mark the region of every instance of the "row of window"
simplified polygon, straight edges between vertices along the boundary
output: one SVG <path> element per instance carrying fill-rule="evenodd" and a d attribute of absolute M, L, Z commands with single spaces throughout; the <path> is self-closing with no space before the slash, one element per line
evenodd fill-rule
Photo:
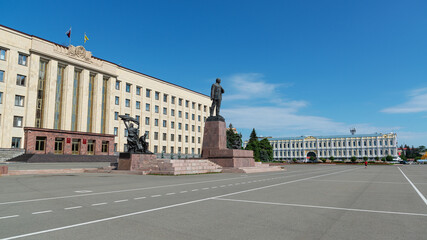
<path fill-rule="evenodd" d="M 55 137 L 54 153 L 57 154 L 63 154 L 64 146 L 64 142 L 65 144 L 64 138 L 57 137 L 56 139 Z M 81 139 L 72 139 L 71 143 L 72 145 L 71 147 L 73 156 L 74 155 L 80 155 L 82 145 L 81 143 Z M 36 136 L 35 149 L 37 151 L 45 151 L 47 137 L 42 137 L 38 136 L 37 138 Z M 96 141 L 94 140 L 89 139 L 87 142 L 87 150 L 86 154 L 89 155 L 94 155 L 95 153 L 95 145 Z M 109 141 L 102 141 L 102 143 L 101 152 L 106 153 L 108 152 L 109 146 Z"/>
<path fill-rule="evenodd" d="M 343 147 L 347 146 L 349 147 L 351 146 L 356 147 L 356 141 L 348 141 L 346 146 L 346 143 L 347 142 L 339 142 L 341 141 L 336 142 L 332 142 L 332 145 L 330 141 L 326 142 L 319 142 L 319 147 L 332 147 L 330 146 L 337 147 L 341 147 L 341 144 Z M 272 144 L 274 148 L 291 148 L 290 146 L 292 146 L 292 148 L 301 148 L 303 147 L 303 143 L 301 142 L 299 143 L 276 143 Z M 383 145 L 387 146 L 389 142 L 391 147 L 393 144 L 393 140 L 383 140 L 385 141 L 379 140 L 378 142 L 379 146 Z M 367 140 L 363 141 L 363 145 L 366 146 L 369 142 L 369 146 L 377 146 L 377 141 L 365 141 Z M 316 142 L 305 142 L 305 147 L 308 148 L 316 147 Z M 361 141 L 357 141 L 357 145 L 361 147 Z"/>
<path fill-rule="evenodd" d="M 23 107 L 24 105 L 24 101 L 25 97 L 20 95 L 15 95 L 15 106 Z M 0 104 L 4 103 L 3 102 L 3 92 L 0 92 Z"/>
<path fill-rule="evenodd" d="M 17 73 L 16 84 L 18 86 L 25 86 L 26 84 L 26 76 L 18 74 Z M 5 71 L 1 70 L 0 71 L 0 82 L 4 82 Z"/>
<path fill-rule="evenodd" d="M 132 84 L 128 83 L 126 83 L 126 87 L 125 88 L 126 92 L 130 93 L 131 91 Z M 116 90 L 120 90 L 120 86 L 121 82 L 122 81 L 116 80 L 115 88 Z M 154 92 L 155 100 L 160 100 L 160 92 L 156 91 Z M 163 102 L 167 103 L 169 98 L 169 94 L 163 94 Z M 138 86 L 136 86 L 136 95 L 141 95 L 141 91 L 142 87 Z M 146 89 L 146 97 L 149 98 L 151 97 L 151 89 Z M 170 100 L 171 98 L 171 103 L 174 104 L 176 103 L 176 97 L 171 95 Z M 184 100 L 180 97 L 178 100 L 178 106 L 182 106 Z M 185 100 L 185 107 L 189 107 L 190 102 L 189 100 Z M 192 109 L 196 109 L 196 103 L 192 101 Z M 202 104 L 198 104 L 198 110 L 201 111 Z M 205 113 L 207 110 L 207 106 L 205 105 L 203 107 Z M 117 101 L 116 100 L 116 104 L 118 104 Z M 117 100 L 118 96 L 116 99 Z"/>
<path fill-rule="evenodd" d="M 368 150 L 364 150 L 362 153 L 362 150 L 346 151 L 336 151 L 338 150 L 333 151 L 333 153 L 330 149 L 329 151 L 319 151 L 319 157 L 340 156 L 349 156 L 347 157 L 354 156 L 377 156 L 379 151 L 375 150 Z M 275 157 L 291 157 L 298 156 L 296 157 L 305 156 L 303 151 L 275 151 L 274 153 Z M 379 152 L 379 156 L 383 156 L 383 152 L 385 155 L 389 155 L 389 150 L 380 150 Z M 390 153 L 393 156 L 394 152 L 391 148 Z M 363 155 L 361 154 L 364 153 Z"/>
<path fill-rule="evenodd" d="M 159 147 L 156 145 L 154 145 L 154 153 L 159 153 Z M 168 153 L 175 154 L 175 147 L 173 146 L 170 147 L 170 152 Z M 177 152 L 179 154 L 183 154 L 182 149 L 181 147 L 178 147 Z M 167 149 L 165 145 L 164 147 L 163 145 L 162 150 L 163 153 L 167 153 Z M 184 150 L 184 154 L 189 154 L 188 147 L 185 147 Z M 195 148 L 191 148 L 191 154 L 195 155 Z M 200 156 L 201 151 L 200 147 L 199 149 L 198 147 L 197 151 Z M 125 150 L 126 148 L 126 143 L 125 145 Z"/>
<path fill-rule="evenodd" d="M 20 53 L 19 52 L 18 59 L 18 64 L 23 66 L 27 66 L 28 59 L 28 55 Z M 6 61 L 6 57 L 7 53 L 8 50 L 1 48 L 0 49 L 0 60 Z"/>

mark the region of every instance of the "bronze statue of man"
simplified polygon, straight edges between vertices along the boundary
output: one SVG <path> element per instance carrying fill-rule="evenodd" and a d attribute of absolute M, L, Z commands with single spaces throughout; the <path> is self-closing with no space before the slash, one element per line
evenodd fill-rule
<path fill-rule="evenodd" d="M 220 116 L 219 114 L 221 105 L 222 97 L 223 92 L 224 94 L 224 90 L 220 84 L 221 83 L 221 79 L 219 78 L 217 78 L 215 84 L 212 84 L 211 91 L 211 96 L 212 104 L 210 108 L 210 116 L 213 116 L 214 109 L 216 108 L 216 116 Z"/>

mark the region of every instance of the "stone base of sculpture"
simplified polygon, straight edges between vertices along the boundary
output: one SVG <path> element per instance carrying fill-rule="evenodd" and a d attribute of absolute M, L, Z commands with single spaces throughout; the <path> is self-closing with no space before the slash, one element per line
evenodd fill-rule
<path fill-rule="evenodd" d="M 125 170 L 134 171 L 142 169 L 147 167 L 151 161 L 156 160 L 156 155 L 154 154 L 142 154 L 124 153 L 120 153 L 118 162 L 118 166 L 117 170 Z"/>
<path fill-rule="evenodd" d="M 205 122 L 205 126 L 204 133 L 202 151 L 202 158 L 207 159 L 223 167 L 231 167 L 235 168 L 244 167 L 254 167 L 255 165 L 253 155 L 253 151 L 249 150 L 233 149 L 228 149 L 226 146 L 227 139 L 226 134 L 226 122 L 221 120 L 217 121 L 210 120 Z"/>

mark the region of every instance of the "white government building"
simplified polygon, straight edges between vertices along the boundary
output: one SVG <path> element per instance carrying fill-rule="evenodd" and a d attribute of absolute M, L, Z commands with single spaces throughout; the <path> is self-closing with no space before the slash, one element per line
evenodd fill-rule
<path fill-rule="evenodd" d="M 82 46 L 65 46 L 0 25 L 0 148 L 24 148 L 24 127 L 61 131 L 67 131 L 67 134 L 78 133 L 89 133 L 114 136 L 114 151 L 124 151 L 127 142 L 125 126 L 117 115 L 128 115 L 140 120 L 140 132 L 148 134 L 150 151 L 157 152 L 191 154 L 200 154 L 205 120 L 209 114 L 210 97 L 206 95 L 96 57 Z M 70 143 L 55 139 L 55 153 L 63 154 Z M 37 142 L 36 150 L 41 153 L 45 150 L 46 142 Z M 73 146 L 73 154 L 79 154 Z M 76 146 L 77 150 L 87 146 Z"/>
<path fill-rule="evenodd" d="M 375 160 L 376 156 L 380 159 L 389 155 L 396 159 L 398 157 L 397 146 L 396 133 L 390 133 L 386 134 L 378 133 L 372 134 L 359 134 L 343 135 L 321 136 L 304 136 L 294 137 L 272 138 L 268 139 L 273 147 L 274 160 L 293 160 L 294 158 L 298 160 L 305 160 L 312 156 L 318 159 L 323 158 L 328 159 L 333 156 L 335 160 L 347 160 L 354 156 L 360 160 L 366 157 L 370 160 Z"/>

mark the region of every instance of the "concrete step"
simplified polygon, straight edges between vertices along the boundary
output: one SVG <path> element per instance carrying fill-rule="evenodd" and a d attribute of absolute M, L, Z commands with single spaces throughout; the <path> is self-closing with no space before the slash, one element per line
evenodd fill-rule
<path fill-rule="evenodd" d="M 1 148 L 0 151 L 0 162 L 4 162 L 11 159 L 19 156 L 24 154 L 25 152 L 25 150 L 24 149 L 8 148 Z"/>

